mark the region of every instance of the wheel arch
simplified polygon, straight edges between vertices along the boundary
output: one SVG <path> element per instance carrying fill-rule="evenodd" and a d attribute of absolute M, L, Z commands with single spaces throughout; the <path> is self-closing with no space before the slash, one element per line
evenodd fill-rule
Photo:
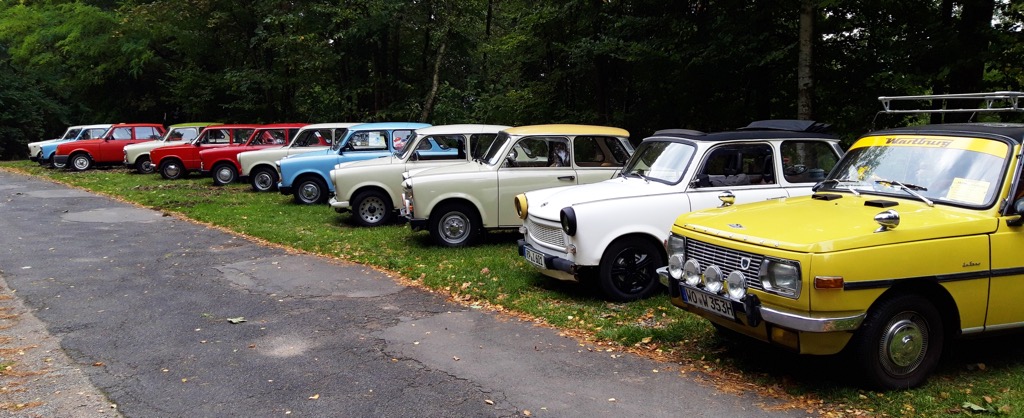
<path fill-rule="evenodd" d="M 869 309 L 869 313 L 878 306 L 879 302 L 898 295 L 919 294 L 928 300 L 938 311 L 943 323 L 943 329 L 948 337 L 955 337 L 960 335 L 962 330 L 959 310 L 955 301 L 949 291 L 935 281 L 920 279 L 901 281 L 884 292 L 874 301 Z"/>
<path fill-rule="evenodd" d="M 635 239 L 644 241 L 650 243 L 657 249 L 662 261 L 667 261 L 667 252 L 662 241 L 659 238 L 644 232 L 634 232 L 619 236 L 609 240 L 603 248 L 600 258 L 602 261 L 608 254 L 608 249 L 614 244 L 629 239 Z"/>
<path fill-rule="evenodd" d="M 484 220 L 479 205 L 467 198 L 459 196 L 454 196 L 438 200 L 431 208 L 429 218 L 433 219 L 435 217 L 440 215 L 441 209 L 447 206 L 455 204 L 459 204 L 467 206 L 475 211 L 476 216 L 480 219 L 482 224 L 481 227 L 487 224 Z"/>

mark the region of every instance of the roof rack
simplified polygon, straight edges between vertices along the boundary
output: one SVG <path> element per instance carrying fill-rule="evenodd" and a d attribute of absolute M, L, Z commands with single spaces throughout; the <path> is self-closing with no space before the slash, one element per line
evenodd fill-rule
<path fill-rule="evenodd" d="M 997 91 L 999 92 L 927 95 L 905 96 L 881 96 L 877 99 L 882 103 L 884 110 L 878 113 L 896 114 L 915 113 L 985 113 L 1008 112 L 1024 112 L 1024 108 L 1020 107 L 1020 101 L 1024 96 L 1024 92 L 1006 91 Z M 932 109 L 893 109 L 891 106 L 893 101 L 923 101 L 926 100 L 983 100 L 983 105 L 976 108 Z M 996 107 L 997 103 L 1001 107 Z"/>

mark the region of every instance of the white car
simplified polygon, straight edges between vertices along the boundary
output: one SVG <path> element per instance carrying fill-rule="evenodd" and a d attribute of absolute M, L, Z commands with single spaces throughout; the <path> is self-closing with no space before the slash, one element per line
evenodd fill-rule
<path fill-rule="evenodd" d="M 334 140 L 344 137 L 349 127 L 357 125 L 359 123 L 322 123 L 305 125 L 287 146 L 251 151 L 241 152 L 238 156 L 240 167 L 240 181 L 249 181 L 253 190 L 259 192 L 274 191 L 280 178 L 276 166 L 277 161 L 287 156 L 313 151 L 328 149 Z"/>
<path fill-rule="evenodd" d="M 408 218 L 413 231 L 427 229 L 437 244 L 450 247 L 470 245 L 484 229 L 517 228 L 522 224 L 512 205 L 516 195 L 527 191 L 558 186 L 595 183 L 609 178 L 620 170 L 634 150 L 628 139 L 629 132 L 618 128 L 583 125 L 537 125 L 510 128 L 501 132 L 483 157 L 474 161 L 403 174 L 403 204 L 402 215 Z"/>
<path fill-rule="evenodd" d="M 668 263 L 664 245 L 671 225 L 679 213 L 729 204 L 762 201 L 810 194 L 812 185 L 823 180 L 842 154 L 837 138 L 820 132 L 826 125 L 809 121 L 760 121 L 740 130 L 707 134 L 695 131 L 677 130 L 660 131 L 643 141 L 618 177 L 594 184 L 532 191 L 518 197 L 515 206 L 524 220 L 518 253 L 542 273 L 556 279 L 597 284 L 609 300 L 628 301 L 648 297 L 660 289 L 656 269 Z"/>
<path fill-rule="evenodd" d="M 126 168 L 133 169 L 138 173 L 143 174 L 150 174 L 155 172 L 155 168 L 150 159 L 150 152 L 154 149 L 166 146 L 175 145 L 189 142 L 196 138 L 203 129 L 208 126 L 215 125 L 215 123 L 205 122 L 199 122 L 197 123 L 187 123 L 171 125 L 166 133 L 160 140 L 144 142 L 125 146 L 123 151 L 124 155 L 124 163 Z"/>
<path fill-rule="evenodd" d="M 43 141 L 39 141 L 28 144 L 30 156 L 32 161 L 36 161 L 41 165 L 59 168 L 52 164 L 52 159 L 58 145 L 64 142 L 76 140 L 84 140 L 102 137 L 105 132 L 113 125 L 110 124 L 98 124 L 94 125 L 82 125 L 69 127 L 60 138 Z"/>
<path fill-rule="evenodd" d="M 401 193 L 402 176 L 404 172 L 466 162 L 482 156 L 501 130 L 509 128 L 509 126 L 465 124 L 435 126 L 417 129 L 411 146 L 407 146 L 393 156 L 338 164 L 330 173 L 336 194 L 328 202 L 339 213 L 351 210 L 355 221 L 362 226 L 375 226 L 391 222 L 402 206 Z"/>
<path fill-rule="evenodd" d="M 54 139 L 45 140 L 32 142 L 27 144 L 30 160 L 34 162 L 38 161 L 41 156 L 41 146 L 45 144 L 69 140 L 74 138 L 79 135 L 79 134 L 84 127 L 84 125 L 79 125 L 77 126 L 69 126 L 61 136 Z"/>

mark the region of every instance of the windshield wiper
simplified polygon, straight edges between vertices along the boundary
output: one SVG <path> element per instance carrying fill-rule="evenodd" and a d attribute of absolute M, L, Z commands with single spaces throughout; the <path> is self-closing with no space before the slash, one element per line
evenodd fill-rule
<path fill-rule="evenodd" d="M 925 202 L 929 207 L 933 207 L 934 203 L 929 199 L 916 192 L 919 191 L 927 191 L 928 189 L 924 187 L 908 183 L 903 183 L 893 180 L 876 180 L 875 183 L 883 185 L 887 187 L 893 187 L 893 185 L 897 185 L 900 189 Z"/>
<path fill-rule="evenodd" d="M 828 179 L 821 182 L 812 187 L 812 191 L 816 192 L 823 186 L 827 184 L 834 184 L 838 187 L 843 183 L 860 183 L 856 181 L 851 179 L 834 179 Z M 855 190 L 851 185 L 848 184 L 841 188 L 852 193 L 856 196 L 860 196 L 860 193 Z"/>

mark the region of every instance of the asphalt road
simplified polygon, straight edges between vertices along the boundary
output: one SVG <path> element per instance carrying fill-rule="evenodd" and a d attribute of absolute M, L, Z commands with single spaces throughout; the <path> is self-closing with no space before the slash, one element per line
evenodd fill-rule
<path fill-rule="evenodd" d="M 803 410 L 774 410 L 775 401 L 752 394 L 727 394 L 666 364 L 623 353 L 607 352 L 520 320 L 451 303 L 438 295 L 404 286 L 386 274 L 364 266 L 288 252 L 224 232 L 39 179 L 0 171 L 0 276 L 82 374 L 78 373 L 128 417 L 257 417 L 280 416 L 413 417 L 572 416 L 805 417 Z M 76 416 L 75 411 L 56 411 L 50 416 Z M 55 391 L 54 402 L 69 394 Z M 231 323 L 227 319 L 241 317 L 245 322 Z"/>

